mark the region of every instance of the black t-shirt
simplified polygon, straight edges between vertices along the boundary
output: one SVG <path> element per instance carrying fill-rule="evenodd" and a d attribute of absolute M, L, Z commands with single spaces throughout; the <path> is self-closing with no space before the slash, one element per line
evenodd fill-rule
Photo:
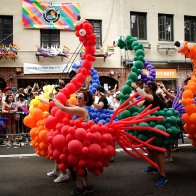
<path fill-rule="evenodd" d="M 102 96 L 98 101 L 98 105 L 101 101 L 102 102 L 104 103 L 104 107 L 103 105 L 102 109 L 108 109 L 108 102 L 106 97 L 104 96 Z"/>
<path fill-rule="evenodd" d="M 147 107 L 148 106 L 151 104 L 152 104 L 152 107 L 150 108 L 154 108 L 158 106 L 159 106 L 161 110 L 165 108 L 166 106 L 162 100 L 158 97 L 158 94 L 157 96 L 154 92 L 152 95 L 154 98 L 155 99 L 151 102 L 147 100 L 145 100 L 144 105 L 145 106 Z"/>

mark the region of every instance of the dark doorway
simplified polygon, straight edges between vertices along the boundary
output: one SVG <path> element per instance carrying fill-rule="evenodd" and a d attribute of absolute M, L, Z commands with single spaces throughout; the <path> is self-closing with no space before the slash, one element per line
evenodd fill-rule
<path fill-rule="evenodd" d="M 7 86 L 5 80 L 2 78 L 0 78 L 0 88 L 3 92 L 3 89 Z"/>
<path fill-rule="evenodd" d="M 111 77 L 105 76 L 100 76 L 99 78 L 101 86 L 105 87 L 105 90 L 107 87 L 109 91 L 110 90 L 114 89 L 115 85 L 117 85 L 116 89 L 118 89 L 118 81 L 115 79 Z"/>

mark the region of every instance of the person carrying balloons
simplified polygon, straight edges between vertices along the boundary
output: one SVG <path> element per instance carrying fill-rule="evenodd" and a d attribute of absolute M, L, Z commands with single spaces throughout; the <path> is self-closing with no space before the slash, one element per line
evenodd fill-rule
<path fill-rule="evenodd" d="M 147 107 L 148 105 L 152 104 L 152 108 L 154 108 L 158 106 L 161 108 L 159 109 L 164 109 L 164 105 L 156 93 L 157 88 L 157 84 L 153 82 L 150 82 L 145 85 L 144 90 L 143 90 L 134 83 L 131 84 L 132 87 L 137 91 L 139 95 L 145 98 L 145 100 L 143 103 L 143 105 Z M 149 158 L 157 163 L 159 167 L 159 176 L 155 183 L 155 185 L 159 186 L 163 186 L 168 180 L 165 176 L 165 164 L 164 153 L 149 149 L 149 155 L 148 153 Z M 143 169 L 143 172 L 146 173 L 158 173 L 158 169 L 154 168 L 151 166 L 148 167 Z"/>
<path fill-rule="evenodd" d="M 50 94 L 50 101 L 53 101 L 56 106 L 61 110 L 73 116 L 72 119 L 76 119 L 81 118 L 85 121 L 89 121 L 90 119 L 86 106 L 90 106 L 92 105 L 94 100 L 90 92 L 88 91 L 82 91 L 78 93 L 76 97 L 76 106 L 68 105 L 69 104 L 64 105 L 55 99 L 53 94 Z M 85 174 L 81 176 L 76 173 L 72 168 L 69 168 L 72 176 L 73 180 L 76 181 L 76 188 L 72 193 L 71 191 L 70 195 L 81 195 L 87 192 L 92 192 L 94 191 L 92 186 L 93 185 L 89 184 L 87 171 L 85 169 Z"/>

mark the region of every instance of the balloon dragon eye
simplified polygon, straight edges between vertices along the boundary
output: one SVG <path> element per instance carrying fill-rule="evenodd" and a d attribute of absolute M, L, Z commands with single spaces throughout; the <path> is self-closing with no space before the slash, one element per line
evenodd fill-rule
<path fill-rule="evenodd" d="M 79 32 L 79 33 L 81 36 L 85 36 L 86 34 L 86 30 L 85 29 L 81 29 Z"/>

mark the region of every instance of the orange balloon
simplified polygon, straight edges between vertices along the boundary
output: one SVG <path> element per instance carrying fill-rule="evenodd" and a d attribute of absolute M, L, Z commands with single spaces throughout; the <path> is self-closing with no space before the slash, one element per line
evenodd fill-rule
<path fill-rule="evenodd" d="M 190 115 L 189 115 L 186 113 L 185 112 L 182 116 L 182 119 L 184 123 L 190 123 Z"/>
<path fill-rule="evenodd" d="M 48 105 L 50 104 L 43 103 L 41 102 L 38 106 L 38 108 L 42 110 L 42 112 L 49 111 L 50 106 Z"/>
<path fill-rule="evenodd" d="M 24 125 L 31 128 L 36 127 L 36 122 L 34 118 L 30 115 L 29 115 L 27 116 L 23 119 L 23 121 Z"/>
<path fill-rule="evenodd" d="M 47 150 L 48 148 L 48 144 L 46 142 L 42 142 L 39 144 L 39 148 L 42 150 Z"/>
<path fill-rule="evenodd" d="M 37 127 L 35 127 L 31 129 L 30 132 L 31 139 L 34 140 L 36 136 L 36 131 L 38 130 Z"/>
<path fill-rule="evenodd" d="M 43 113 L 43 119 L 46 119 L 50 114 L 50 113 L 46 111 L 44 112 Z"/>
<path fill-rule="evenodd" d="M 46 141 L 46 135 L 48 132 L 48 130 L 42 130 L 39 134 L 39 139 L 42 141 Z"/>
<path fill-rule="evenodd" d="M 196 124 L 196 113 L 192 113 L 190 116 L 190 122 L 194 124 Z"/>
<path fill-rule="evenodd" d="M 189 114 L 189 115 L 195 112 L 196 112 L 196 108 L 195 105 L 191 104 L 190 105 L 186 105 L 184 109 L 185 109 L 185 112 Z"/>
<path fill-rule="evenodd" d="M 42 119 L 43 115 L 42 110 L 38 108 L 33 108 L 31 112 L 30 110 L 30 113 L 35 120 L 39 120 Z"/>
<path fill-rule="evenodd" d="M 196 125 L 195 124 L 191 124 L 189 128 L 188 127 L 188 132 L 191 136 L 192 135 L 196 133 Z"/>
<path fill-rule="evenodd" d="M 183 99 L 192 98 L 194 97 L 194 93 L 190 90 L 185 90 L 182 94 Z"/>

